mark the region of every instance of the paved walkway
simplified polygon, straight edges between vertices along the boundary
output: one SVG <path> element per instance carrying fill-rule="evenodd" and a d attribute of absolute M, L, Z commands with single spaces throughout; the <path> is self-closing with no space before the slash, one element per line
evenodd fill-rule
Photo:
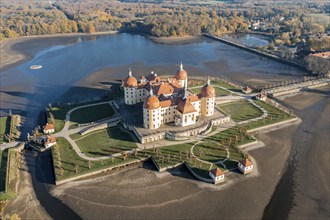
<path fill-rule="evenodd" d="M 0 145 L 0 150 L 3 150 L 14 147 L 20 144 L 22 142 L 18 142 L 14 141 L 14 142 L 5 143 Z"/>
<path fill-rule="evenodd" d="M 82 152 L 74 140 L 71 139 L 70 135 L 73 134 L 77 133 L 82 130 L 91 126 L 92 125 L 88 125 L 73 129 L 69 130 L 71 113 L 76 110 L 79 109 L 87 107 L 99 105 L 108 103 L 111 107 L 111 105 L 109 101 L 105 102 L 98 103 L 85 105 L 74 108 L 67 112 L 65 120 L 65 124 L 63 128 L 60 132 L 54 134 L 53 136 L 56 137 L 62 137 L 66 139 L 71 145 L 77 154 L 82 158 L 86 160 L 95 161 L 101 160 L 108 159 L 112 157 L 120 156 L 121 154 L 120 153 L 107 156 L 97 157 L 92 157 L 88 156 Z M 109 120 L 101 122 L 103 123 L 107 123 L 105 122 L 109 121 L 113 119 L 109 119 Z"/>
<path fill-rule="evenodd" d="M 109 158 L 121 156 L 121 153 L 118 153 L 106 156 L 96 157 L 92 157 L 88 156 L 82 152 L 74 140 L 69 136 L 72 134 L 78 133 L 78 132 L 91 126 L 92 124 L 69 130 L 71 113 L 78 109 L 93 106 L 109 103 L 113 109 L 113 104 L 110 102 L 102 102 L 100 103 L 90 104 L 74 108 L 67 112 L 65 120 L 65 124 L 63 128 L 60 132 L 54 134 L 53 136 L 58 137 L 62 137 L 66 139 L 71 145 L 77 154 L 82 158 L 86 160 L 95 161 L 109 159 Z M 193 156 L 193 148 L 203 139 L 210 136 L 233 127 L 238 124 L 231 120 L 229 123 L 223 124 L 217 127 L 214 131 L 204 135 L 199 135 L 189 138 L 188 140 L 171 142 L 169 141 L 162 140 L 152 143 L 143 144 L 137 143 L 137 151 L 141 151 L 145 149 L 155 148 L 156 147 L 167 146 L 177 144 L 182 144 L 197 141 L 197 142 L 193 147 L 192 145 L 191 152 Z M 213 85 L 225 90 L 231 93 L 237 94 L 239 96 L 234 96 L 240 99 L 244 99 L 242 98 L 248 99 L 251 103 L 262 111 L 263 115 L 255 119 L 251 119 L 239 123 L 247 123 L 254 120 L 258 120 L 267 117 L 267 111 L 255 103 L 251 98 L 257 94 L 251 94 L 247 95 L 238 93 L 237 92 L 233 92 L 221 86 Z M 196 159 L 205 163 L 211 164 L 210 162 L 199 159 L 196 156 Z M 133 153 L 135 150 L 129 150 L 128 153 Z M 229 156 L 229 151 L 227 149 L 227 160 Z M 198 88 L 203 86 L 193 87 L 194 88 Z M 105 123 L 108 121 L 104 121 L 101 123 Z M 118 115 L 117 111 L 114 112 Z"/>

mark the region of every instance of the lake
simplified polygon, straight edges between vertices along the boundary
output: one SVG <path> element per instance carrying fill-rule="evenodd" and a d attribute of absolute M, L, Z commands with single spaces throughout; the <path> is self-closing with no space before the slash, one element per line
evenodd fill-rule
<path fill-rule="evenodd" d="M 254 48 L 258 47 L 267 46 L 271 40 L 271 38 L 266 36 L 254 34 L 246 34 L 234 33 L 236 34 L 231 34 L 223 36 L 224 38 L 240 44 L 250 47 Z"/>
<path fill-rule="evenodd" d="M 192 43 L 180 45 L 158 44 L 147 38 L 139 35 L 122 34 L 109 35 L 86 37 L 81 36 L 45 38 L 35 39 L 18 44 L 13 48 L 27 47 L 32 58 L 21 64 L 1 71 L 1 114 L 7 114 L 10 108 L 14 113 L 24 114 L 25 118 L 22 131 L 25 133 L 35 126 L 38 112 L 59 96 L 63 94 L 72 86 L 83 78 L 100 69 L 122 66 L 130 66 L 133 70 L 136 63 L 150 66 L 165 65 L 178 65 L 182 61 L 184 65 L 196 69 L 191 75 L 199 75 L 226 76 L 243 83 L 249 79 L 264 79 L 268 77 L 270 82 L 284 76 L 297 77 L 303 75 L 302 71 L 289 66 L 216 41 L 204 38 Z M 34 70 L 29 68 L 33 65 L 41 65 L 42 69 Z M 41 42 L 53 41 L 50 45 L 42 46 Z M 127 71 L 119 74 L 121 79 L 127 76 Z"/>
<path fill-rule="evenodd" d="M 225 76 L 242 83 L 249 82 L 252 78 L 256 81 L 265 79 L 269 82 L 273 82 L 282 78 L 295 78 L 300 77 L 305 73 L 297 69 L 223 43 L 203 38 L 193 43 L 178 45 L 158 44 L 143 36 L 126 34 L 119 34 L 115 35 L 86 37 L 80 36 L 44 38 L 29 40 L 14 46 L 18 51 L 20 47 L 26 47 L 31 59 L 16 66 L 1 70 L 1 79 L 0 83 L 1 89 L 0 114 L 7 114 L 10 109 L 14 113 L 23 114 L 22 131 L 24 135 L 35 127 L 39 112 L 55 99 L 62 95 L 83 78 L 100 69 L 126 66 L 134 67 L 137 63 L 153 67 L 161 65 L 165 66 L 169 65 L 178 67 L 181 60 L 186 67 L 194 71 L 188 72 L 189 75 L 208 76 Z M 43 206 L 48 210 L 53 210 L 53 206 L 58 209 L 50 215 L 57 218 L 65 209 L 68 216 L 76 217 L 69 209 L 48 194 L 44 188 L 40 188 L 36 193 Z M 128 73 L 123 72 L 116 75 L 117 79 L 123 79 Z M 41 65 L 42 69 L 34 70 L 29 68 L 33 65 Z M 47 44 L 40 44 L 44 42 L 52 42 Z"/>

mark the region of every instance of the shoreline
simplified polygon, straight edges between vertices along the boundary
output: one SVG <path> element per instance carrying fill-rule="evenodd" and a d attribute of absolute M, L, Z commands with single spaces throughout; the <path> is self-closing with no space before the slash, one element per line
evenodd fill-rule
<path fill-rule="evenodd" d="M 117 31 L 108 31 L 106 32 L 84 33 L 70 33 L 41 35 L 25 36 L 18 37 L 7 39 L 0 41 L 0 52 L 1 56 L 0 63 L 0 69 L 3 70 L 10 68 L 10 67 L 18 65 L 32 58 L 32 54 L 29 53 L 27 49 L 18 50 L 13 48 L 15 45 L 31 40 L 39 39 L 60 38 L 65 38 L 81 36 L 87 37 L 92 36 L 111 35 L 121 33 Z"/>
<path fill-rule="evenodd" d="M 27 49 L 14 49 L 15 45 L 28 41 L 38 39 L 61 38 L 67 38 L 80 36 L 85 37 L 95 36 L 110 35 L 125 33 L 126 32 L 114 31 L 105 31 L 107 32 L 83 33 L 72 33 L 54 34 L 42 35 L 24 36 L 6 39 L 0 41 L 0 52 L 1 56 L 0 63 L 0 70 L 4 70 L 14 66 L 19 65 L 25 62 L 33 57 L 31 53 L 29 53 Z M 136 34 L 141 35 L 149 39 L 158 44 L 165 44 L 169 45 L 184 44 L 196 43 L 201 41 L 203 37 L 202 35 L 196 36 L 171 37 L 155 37 L 150 35 L 142 34 Z M 134 34 L 136 33 L 126 33 L 129 34 Z"/>
<path fill-rule="evenodd" d="M 86 206 L 79 204 L 79 199 L 84 199 L 84 193 L 89 193 L 86 191 L 86 183 L 78 184 L 77 189 L 66 184 L 60 187 L 55 187 L 56 190 L 63 190 L 63 194 L 56 198 L 62 201 L 78 214 L 86 218 L 95 218 L 101 216 L 91 216 L 93 213 L 87 213 L 91 210 L 85 208 L 89 205 L 100 213 L 94 213 L 98 214 L 106 218 L 111 211 L 116 215 L 126 218 L 133 218 L 137 214 L 146 218 L 151 218 L 162 212 L 164 216 L 159 215 L 159 217 L 167 218 L 176 217 L 173 215 L 195 218 L 206 216 L 216 218 L 220 208 L 224 208 L 223 213 L 225 217 L 235 216 L 243 218 L 253 218 L 262 217 L 263 211 L 265 207 L 271 199 L 273 193 L 279 181 L 286 169 L 286 165 L 289 155 L 293 148 L 292 143 L 295 139 L 293 135 L 297 128 L 293 126 L 276 131 L 271 131 L 265 134 L 257 134 L 266 145 L 265 147 L 255 151 L 251 149 L 251 153 L 258 161 L 258 171 L 260 166 L 261 177 L 251 178 L 245 181 L 239 182 L 234 186 L 240 188 L 241 192 L 233 195 L 232 191 L 224 189 L 220 194 L 211 190 L 199 190 L 205 188 L 203 184 L 196 183 L 196 180 L 190 181 L 188 175 L 184 173 L 182 177 L 179 178 L 174 174 L 164 177 L 157 178 L 150 174 L 150 170 L 137 168 L 132 171 L 125 171 L 119 175 L 114 175 L 102 177 L 96 181 L 90 180 L 91 186 L 87 185 L 87 189 L 95 189 L 95 194 L 88 195 Z M 67 92 L 58 99 L 63 100 L 67 96 L 73 99 L 74 96 L 78 96 L 95 95 L 106 90 L 107 86 L 102 87 L 101 82 L 109 82 L 109 80 L 118 79 L 126 73 L 130 64 L 102 69 L 91 73 L 74 84 L 70 88 L 71 92 Z M 154 70 L 161 72 L 171 73 L 178 68 L 174 65 L 148 65 L 144 63 L 135 63 L 134 68 L 134 72 L 144 72 Z M 248 202 L 241 210 L 230 212 L 235 199 L 240 196 Z M 176 195 L 180 195 L 187 200 L 179 214 L 173 208 L 172 203 L 176 207 L 181 204 L 180 200 Z M 198 68 L 187 65 L 187 69 L 191 77 L 202 71 Z M 132 201 L 126 202 L 124 194 L 115 194 L 123 191 L 128 186 Z M 310 100 L 300 99 L 302 105 L 306 109 Z M 150 213 L 145 213 L 144 206 L 148 207 L 148 203 L 156 205 L 151 205 L 150 209 Z M 111 201 L 107 201 L 104 197 L 105 193 L 109 193 Z M 136 190 L 136 186 L 140 186 L 141 195 Z M 196 210 L 192 209 L 198 205 L 203 209 Z M 166 189 L 170 189 L 174 192 L 166 194 Z M 143 199 L 150 193 L 149 201 Z M 246 80 L 250 80 L 249 76 L 242 76 Z M 93 200 L 97 201 L 100 200 L 100 206 Z M 219 206 L 218 200 L 224 202 Z M 179 184 L 173 187 L 174 181 Z M 103 210 L 102 205 L 104 205 L 108 208 Z M 261 160 L 266 157 L 270 160 Z M 219 64 L 214 64 L 218 67 L 222 66 Z M 142 196 L 142 201 L 137 200 Z M 159 190 L 153 192 L 154 188 Z M 120 209 L 115 208 L 121 205 Z M 274 163 L 278 166 L 273 167 Z M 102 192 L 103 188 L 107 190 Z M 158 193 L 162 193 L 157 197 Z M 254 203 L 258 200 L 258 204 Z M 116 189 L 111 189 L 115 186 Z M 100 187 L 93 187 L 100 185 Z"/>

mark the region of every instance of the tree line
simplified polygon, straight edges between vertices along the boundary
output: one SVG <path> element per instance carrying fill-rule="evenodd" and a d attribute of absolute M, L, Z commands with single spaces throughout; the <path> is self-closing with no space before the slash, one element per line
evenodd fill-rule
<path fill-rule="evenodd" d="M 214 1 L 205 1 L 201 3 L 198 1 L 159 1 L 155 3 L 154 1 L 122 1 L 82 0 L 76 0 L 38 1 L 34 0 L 30 1 L 19 0 L 15 1 L 3 0 L 1 4 L 1 17 L 2 23 L 0 27 L 0 39 L 22 36 L 68 33 L 90 33 L 104 31 L 127 31 L 140 32 L 159 37 L 198 35 L 202 33 L 206 33 L 216 35 L 238 31 L 246 31 L 252 21 L 256 18 L 267 20 L 269 24 L 273 24 L 277 21 L 279 16 L 284 16 L 289 19 L 283 24 L 281 32 L 294 33 L 294 39 L 288 39 L 284 36 L 277 40 L 286 41 L 296 41 L 299 34 L 325 31 L 329 27 L 310 21 L 304 20 L 304 13 L 309 12 L 323 12 L 322 5 L 318 8 L 310 5 L 293 5 L 289 4 L 281 8 L 271 7 L 273 4 L 258 6 L 247 6 L 243 4 L 232 4 L 219 3 L 215 4 Z"/>

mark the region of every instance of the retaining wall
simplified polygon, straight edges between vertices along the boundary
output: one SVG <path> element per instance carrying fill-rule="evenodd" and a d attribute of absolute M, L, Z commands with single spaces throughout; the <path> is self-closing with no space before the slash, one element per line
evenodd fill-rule
<path fill-rule="evenodd" d="M 265 53 L 256 49 L 251 48 L 234 42 L 218 37 L 206 34 L 203 34 L 203 36 L 219 41 L 245 50 L 259 55 L 282 63 L 290 65 L 305 71 L 308 71 L 305 66 L 299 64 L 285 59 L 279 57 L 268 53 Z"/>
<path fill-rule="evenodd" d="M 198 173 L 197 175 L 185 161 L 184 163 L 183 163 L 186 167 L 196 179 L 200 180 L 204 182 L 211 183 L 213 184 L 213 180 L 211 179 L 207 179 L 198 175 Z"/>
<path fill-rule="evenodd" d="M 55 179 L 55 185 L 59 185 L 76 180 L 84 178 L 90 176 L 98 174 L 104 172 L 112 170 L 118 168 L 125 167 L 132 164 L 137 163 L 138 163 L 142 162 L 148 159 L 144 158 L 145 159 L 137 159 L 134 161 L 128 162 L 130 163 L 121 164 L 111 167 L 106 168 L 92 172 L 88 173 L 73 177 L 64 180 L 56 181 Z"/>
<path fill-rule="evenodd" d="M 274 127 L 283 125 L 289 123 L 301 120 L 298 118 L 294 118 L 292 119 L 291 119 L 283 121 L 273 124 L 267 125 L 260 127 L 248 130 L 246 131 L 249 133 L 258 132 L 256 131 L 262 130 L 266 130 Z"/>

